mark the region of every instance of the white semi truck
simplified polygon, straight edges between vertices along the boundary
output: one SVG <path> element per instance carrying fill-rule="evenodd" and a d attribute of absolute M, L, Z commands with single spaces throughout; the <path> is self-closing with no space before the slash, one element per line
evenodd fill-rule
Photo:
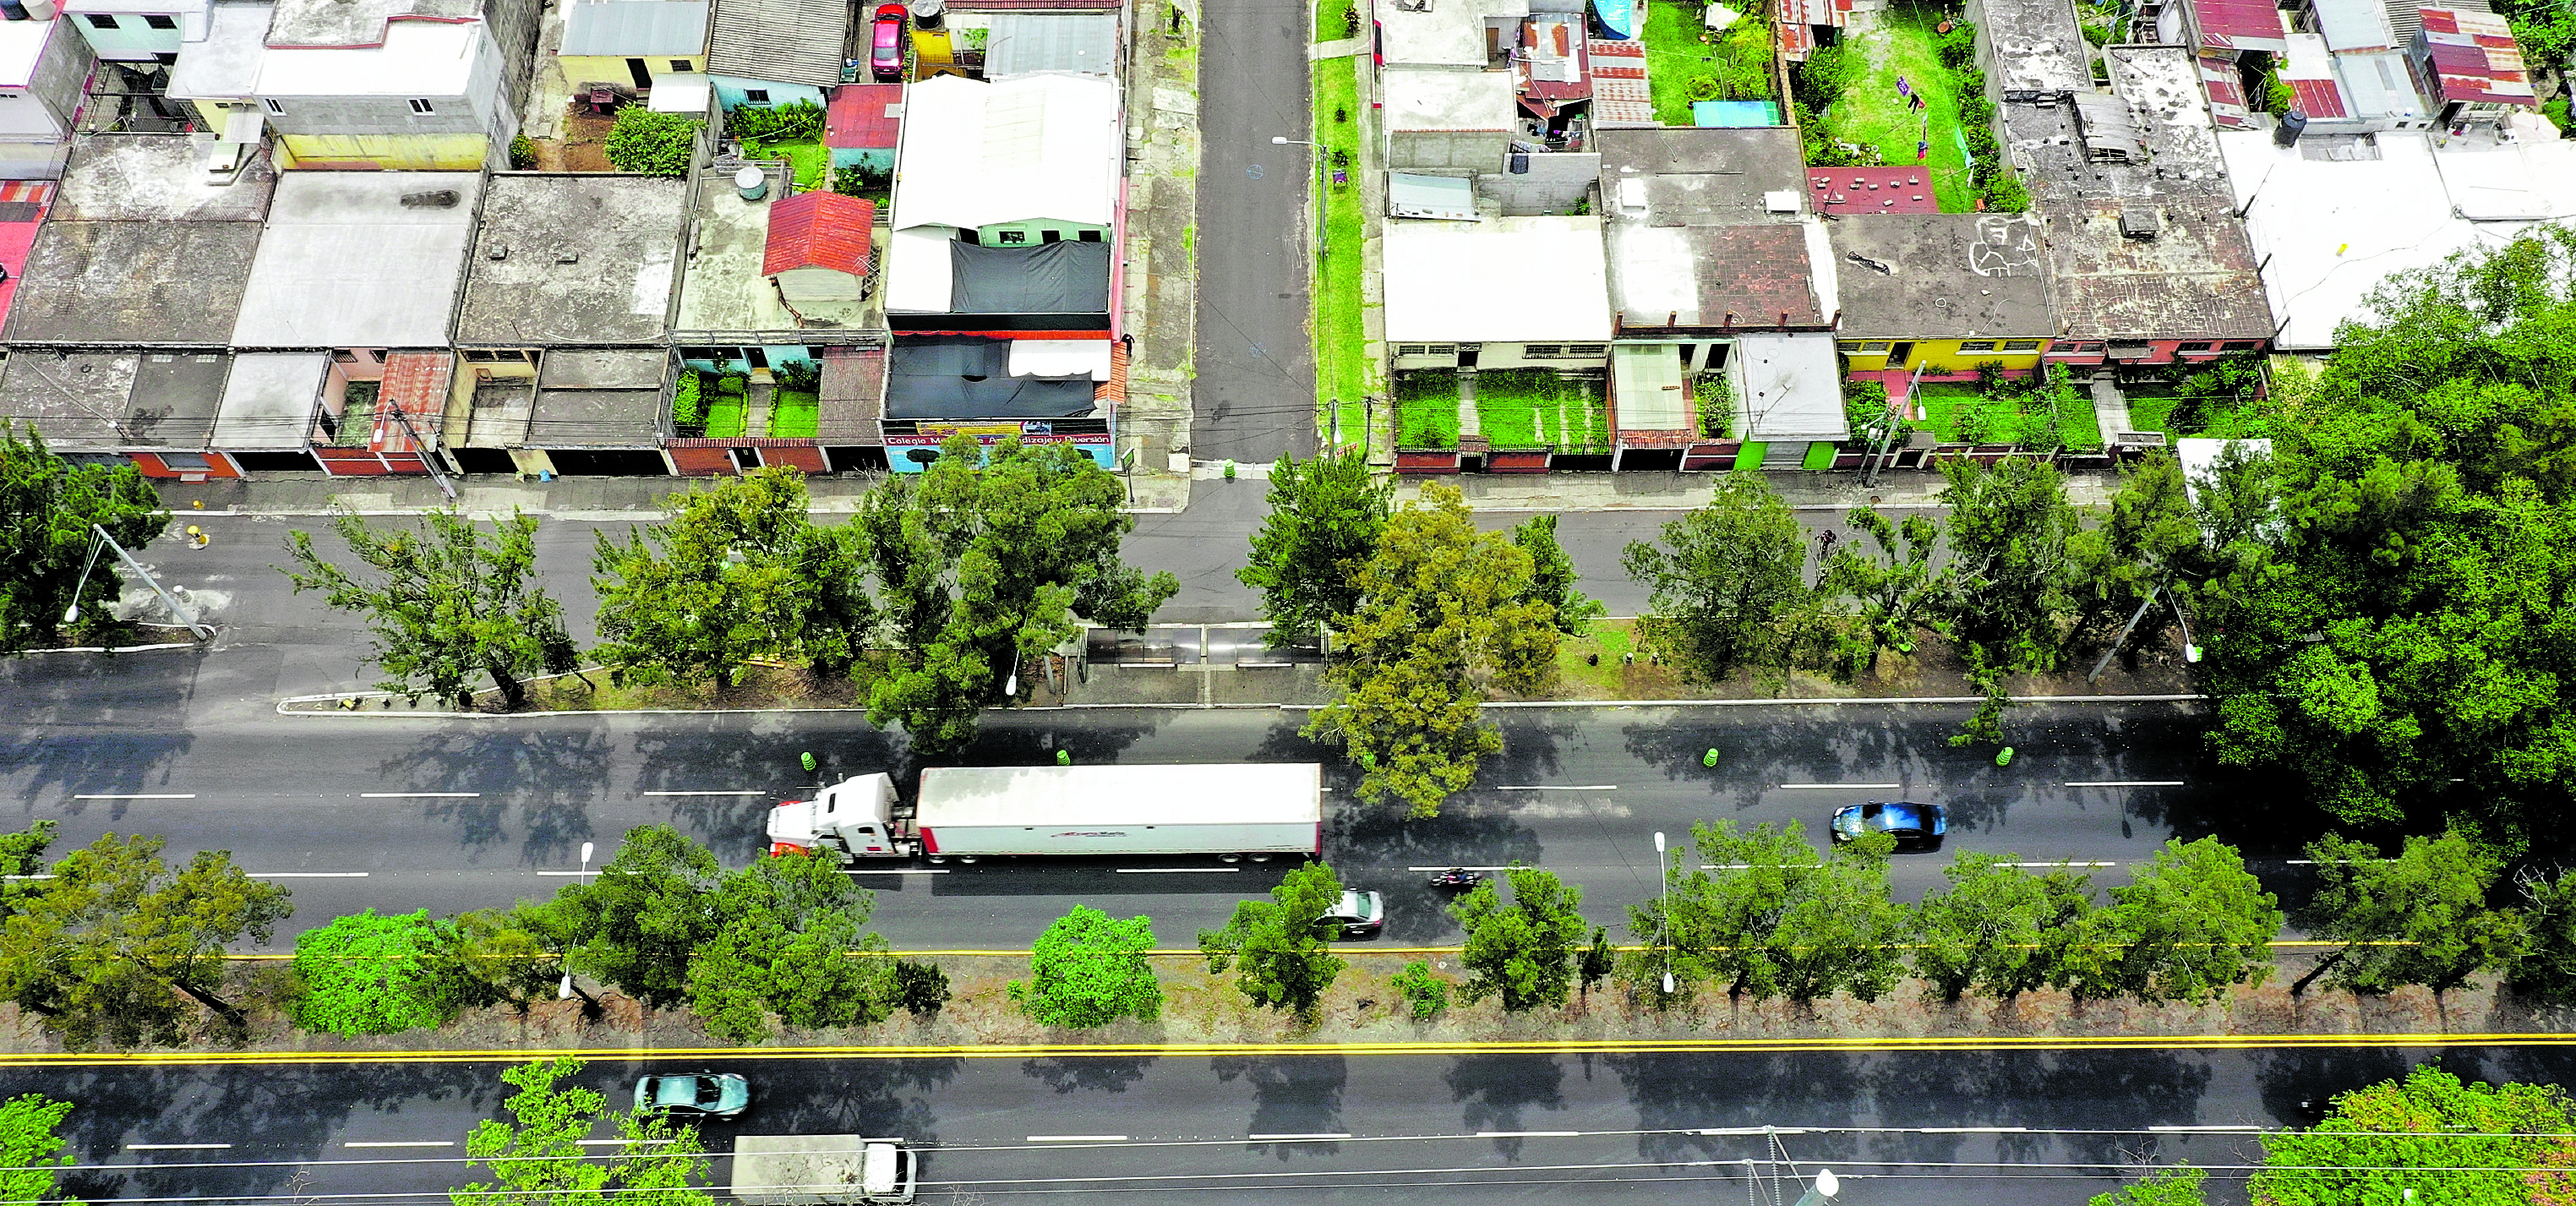
<path fill-rule="evenodd" d="M 741 1135 L 736 1138 L 730 1193 L 746 1206 L 850 1206 L 912 1202 L 916 1196 L 918 1179 L 916 1156 L 901 1140 L 850 1135 Z"/>
<path fill-rule="evenodd" d="M 888 774 L 859 775 L 822 790 L 814 799 L 781 803 L 770 815 L 767 827 L 773 853 L 827 852 L 847 866 L 873 859 L 923 857 L 934 863 L 1004 855 L 1214 855 L 1226 861 L 1321 853 L 1322 793 L 1320 764 L 933 767 L 922 771 L 916 802 L 907 816 Z"/>

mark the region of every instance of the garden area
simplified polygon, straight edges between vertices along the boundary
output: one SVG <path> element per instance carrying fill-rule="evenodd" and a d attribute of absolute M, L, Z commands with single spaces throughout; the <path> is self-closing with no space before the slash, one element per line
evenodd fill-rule
<path fill-rule="evenodd" d="M 1455 448 L 1460 428 L 1458 373 L 1449 369 L 1398 372 L 1394 385 L 1396 442 L 1398 448 Z"/>
<path fill-rule="evenodd" d="M 2266 438 L 2273 434 L 2272 409 L 2255 396 L 2261 383 L 2260 362 L 2252 358 L 2217 361 L 2203 367 L 2167 366 L 2151 378 L 2122 381 L 2133 431 L 2162 431 L 2169 440 L 2187 437 Z"/>
<path fill-rule="evenodd" d="M 1325 230 L 1313 281 L 1318 432 L 1329 437 L 1334 425 L 1328 407 L 1338 401 L 1341 411 L 1340 428 L 1344 442 L 1358 445 L 1367 420 L 1366 397 L 1380 388 L 1379 369 L 1367 354 L 1364 318 L 1362 197 L 1356 184 L 1360 134 L 1357 71 L 1361 58 L 1347 56 L 1319 61 L 1312 66 L 1315 141 L 1322 144 L 1329 163 L 1344 172 L 1349 180 L 1324 186 Z M 1311 162 L 1279 169 L 1314 171 Z"/>
<path fill-rule="evenodd" d="M 1480 371 L 1474 379 L 1475 405 L 1481 432 L 1495 449 L 1552 447 L 1563 453 L 1607 453 L 1611 447 L 1604 380 L 1596 377 L 1567 376 L 1545 368 Z"/>
<path fill-rule="evenodd" d="M 1646 55 L 1651 102 L 1656 120 L 1665 126 L 1694 126 L 1691 103 L 1698 100 L 1777 100 L 1773 30 L 1763 17 L 1766 7 L 1758 5 L 1722 32 L 1706 29 L 1702 5 L 1649 0 L 1641 33 Z"/>
<path fill-rule="evenodd" d="M 2104 447 L 2104 437 L 2090 397 L 2070 381 L 2063 367 L 2053 368 L 2047 377 L 2005 378 L 1999 369 L 1981 367 L 1978 382 L 1918 382 L 1911 396 L 1913 408 L 1925 417 L 1909 421 L 1910 429 L 1931 431 L 1942 443 L 2015 444 L 2034 450 L 2066 449 L 2088 451 Z"/>
<path fill-rule="evenodd" d="M 815 438 L 819 433 L 819 365 L 811 361 L 787 361 L 775 368 L 772 385 L 754 385 L 746 372 L 734 371 L 718 373 L 684 369 L 674 387 L 672 406 L 673 425 L 682 438 Z"/>
<path fill-rule="evenodd" d="M 1820 48 L 1795 70 L 1795 96 L 1810 166 L 1926 166 L 1943 212 L 2020 211 L 2028 205 L 2025 192 L 2006 167 L 1991 130 L 1992 104 L 1984 95 L 1984 74 L 1975 68 L 1975 26 L 1944 9 L 1907 4 L 1885 10 L 1875 28 L 1849 33 L 1840 45 Z"/>
<path fill-rule="evenodd" d="M 726 135 L 741 142 L 746 160 L 784 160 L 792 165 L 796 190 L 807 191 L 824 187 L 829 178 L 829 151 L 823 144 L 825 117 L 822 107 L 803 101 L 770 107 L 742 106 L 725 115 Z"/>

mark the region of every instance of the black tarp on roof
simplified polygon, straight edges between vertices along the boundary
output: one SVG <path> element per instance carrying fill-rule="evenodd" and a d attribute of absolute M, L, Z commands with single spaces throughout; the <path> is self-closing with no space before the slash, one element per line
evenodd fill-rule
<path fill-rule="evenodd" d="M 1095 383 L 1087 376 L 1068 378 L 1013 377 L 1008 374 L 1009 340 L 967 337 L 897 339 L 888 360 L 885 412 L 888 419 L 1008 419 L 1076 417 L 1093 412 Z"/>
<path fill-rule="evenodd" d="M 1107 314 L 1109 301 L 1110 249 L 1106 242 L 1067 241 L 1031 246 L 986 246 L 955 239 L 950 243 L 953 279 L 950 313 L 964 314 Z"/>

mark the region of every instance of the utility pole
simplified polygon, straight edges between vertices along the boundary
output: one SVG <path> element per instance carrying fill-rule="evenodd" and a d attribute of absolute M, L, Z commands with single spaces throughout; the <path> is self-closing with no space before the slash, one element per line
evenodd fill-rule
<path fill-rule="evenodd" d="M 112 549 L 128 568 L 145 581 L 180 622 L 201 640 L 212 640 L 215 635 L 214 629 L 197 621 L 192 610 L 183 605 L 118 542 L 99 525 L 91 524 L 92 542 L 73 595 L 73 601 L 64 614 L 63 624 L 77 623 L 80 615 L 79 599 L 90 573 L 103 549 Z"/>
<path fill-rule="evenodd" d="M 397 404 L 389 408 L 393 419 L 410 441 L 428 472 L 450 502 L 456 502 L 459 491 L 438 463 L 431 445 L 423 439 L 404 410 Z"/>
<path fill-rule="evenodd" d="M 1864 488 L 1874 488 L 1884 457 L 1886 445 L 1897 425 L 1896 408 L 1902 403 L 1892 398 L 1886 410 L 1882 412 L 1879 437 L 1875 442 L 1865 469 Z M 1905 393 L 1906 400 L 1911 398 L 1924 368 L 1928 366 L 1927 361 L 1918 364 L 1909 377 Z"/>

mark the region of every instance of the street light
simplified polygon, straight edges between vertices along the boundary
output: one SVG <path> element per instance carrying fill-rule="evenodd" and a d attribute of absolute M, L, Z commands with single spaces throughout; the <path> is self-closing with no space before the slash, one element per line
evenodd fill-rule
<path fill-rule="evenodd" d="M 1316 252 L 1319 256 L 1325 251 L 1325 146 L 1318 142 L 1292 139 L 1285 136 L 1272 136 L 1272 145 L 1299 145 L 1311 148 L 1315 165 L 1314 212 L 1314 240 Z"/>
<path fill-rule="evenodd" d="M 1664 832 L 1658 830 L 1652 835 L 1658 858 L 1659 875 L 1663 877 L 1662 904 L 1659 913 L 1659 945 L 1663 948 L 1664 968 L 1662 979 L 1662 991 L 1667 997 L 1675 992 L 1675 981 L 1670 968 L 1669 919 L 1669 870 L 1665 856 L 1666 840 Z"/>
<path fill-rule="evenodd" d="M 580 851 L 581 868 L 577 882 L 586 883 L 588 874 L 587 866 L 595 851 L 595 844 L 591 842 L 584 842 Z M 559 1000 L 569 999 L 574 995 L 572 974 L 568 969 L 559 982 L 558 995 Z"/>
<path fill-rule="evenodd" d="M 1798 1199 L 1796 1206 L 1823 1206 L 1839 1193 L 1839 1178 L 1827 1168 L 1819 1171 L 1810 1189 Z"/>

